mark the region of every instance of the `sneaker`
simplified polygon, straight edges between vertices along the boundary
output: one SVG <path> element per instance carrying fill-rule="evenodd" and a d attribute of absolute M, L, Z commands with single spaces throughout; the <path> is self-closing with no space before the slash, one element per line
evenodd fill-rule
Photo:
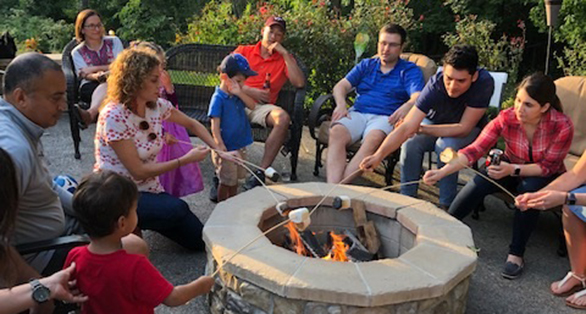
<path fill-rule="evenodd" d="M 259 170 L 255 170 L 255 174 L 261 181 L 262 179 L 262 183 L 254 176 L 252 175 L 248 178 L 243 186 L 244 191 L 252 189 L 257 186 L 261 186 L 263 182 L 264 184 L 265 182 L 265 175 L 263 171 Z"/>
<path fill-rule="evenodd" d="M 506 263 L 503 270 L 501 274 L 505 279 L 508 279 L 512 280 L 517 278 L 522 274 L 524 266 L 524 263 L 520 265 L 516 264 L 512 262 L 506 262 Z"/>
<path fill-rule="evenodd" d="M 210 189 L 209 200 L 213 202 L 213 203 L 217 203 L 218 201 L 218 190 L 219 180 L 215 174 L 214 175 L 212 179 L 212 184 Z"/>

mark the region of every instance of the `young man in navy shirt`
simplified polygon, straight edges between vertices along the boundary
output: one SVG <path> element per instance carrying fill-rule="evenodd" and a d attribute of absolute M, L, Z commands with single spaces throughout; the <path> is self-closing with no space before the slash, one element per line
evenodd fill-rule
<path fill-rule="evenodd" d="M 390 24 L 383 27 L 379 33 L 377 56 L 362 61 L 357 65 L 341 80 L 334 86 L 333 93 L 336 105 L 332 117 L 332 124 L 329 137 L 327 160 L 327 182 L 336 184 L 356 171 L 361 160 L 375 151 L 384 139 L 393 129 L 393 125 L 404 117 L 408 113 L 424 86 L 424 81 L 422 72 L 414 63 L 402 60 L 400 56 L 406 39 L 406 32 L 400 25 Z M 346 147 L 362 139 L 362 143 L 359 149 L 350 162 L 346 165 Z M 348 110 L 346 104 L 346 95 L 355 87 L 357 95 L 354 105 Z M 358 174 L 354 174 L 351 178 L 346 179 L 345 183 L 349 182 Z"/>
<path fill-rule="evenodd" d="M 445 148 L 450 147 L 457 150 L 468 145 L 475 139 L 486 122 L 485 114 L 494 90 L 494 81 L 486 69 L 478 69 L 478 55 L 476 49 L 469 45 L 458 45 L 451 48 L 449 52 L 443 57 L 444 69 L 431 78 L 416 101 L 416 106 L 410 110 L 402 124 L 388 136 L 378 150 L 372 155 L 365 158 L 359 166 L 364 170 L 372 170 L 388 155 L 392 153 L 402 145 L 401 152 L 401 183 L 413 181 L 420 178 L 424 153 L 428 151 L 434 151 L 439 155 Z M 439 201 L 441 208 L 448 208 L 457 193 L 458 172 L 439 180 L 440 194 Z M 403 195 L 416 196 L 418 187 L 417 183 L 400 187 Z M 442 167 L 443 163 L 438 160 L 438 167 Z"/>

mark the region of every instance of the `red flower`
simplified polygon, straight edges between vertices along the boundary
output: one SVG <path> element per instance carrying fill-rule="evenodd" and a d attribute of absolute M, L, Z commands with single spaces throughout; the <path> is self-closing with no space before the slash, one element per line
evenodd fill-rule
<path fill-rule="evenodd" d="M 420 23 L 421 22 L 424 21 L 425 18 L 423 14 L 421 14 L 419 18 Z"/>
<path fill-rule="evenodd" d="M 322 0 L 319 4 L 320 8 L 321 7 L 325 6 L 325 2 L 323 1 Z"/>
<path fill-rule="evenodd" d="M 261 8 L 260 6 L 259 12 L 263 15 L 267 13 L 268 11 L 266 7 L 267 6 L 262 6 Z"/>

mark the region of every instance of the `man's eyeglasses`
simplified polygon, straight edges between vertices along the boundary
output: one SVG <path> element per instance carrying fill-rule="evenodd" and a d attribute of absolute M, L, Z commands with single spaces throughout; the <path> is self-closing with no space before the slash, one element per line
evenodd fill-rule
<path fill-rule="evenodd" d="M 103 27 L 103 24 L 101 23 L 97 23 L 99 24 L 90 24 L 84 25 L 84 28 L 89 29 L 99 29 Z"/>
<path fill-rule="evenodd" d="M 149 130 L 150 126 L 148 122 L 147 121 L 143 121 L 139 123 L 139 128 L 142 130 Z M 152 132 L 148 134 L 148 139 L 149 141 L 153 141 L 156 140 L 157 136 L 156 133 Z"/>

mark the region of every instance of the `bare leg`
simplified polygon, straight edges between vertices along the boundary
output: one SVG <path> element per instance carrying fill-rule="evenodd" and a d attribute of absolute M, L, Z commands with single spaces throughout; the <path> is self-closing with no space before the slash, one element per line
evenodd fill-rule
<path fill-rule="evenodd" d="M 351 137 L 349 131 L 343 125 L 337 124 L 330 129 L 328 143 L 328 149 L 326 162 L 327 172 L 327 183 L 339 183 L 343 178 L 346 167 L 346 147 L 351 143 Z"/>
<path fill-rule="evenodd" d="M 359 165 L 362 160 L 367 156 L 373 154 L 380 145 L 387 135 L 382 130 L 372 130 L 367 134 L 362 143 L 357 153 L 353 157 L 348 164 L 345 169 L 343 176 L 340 180 L 349 176 L 357 170 L 359 169 Z M 355 173 L 343 183 L 351 183 L 353 179 L 354 179 L 362 173 Z"/>
<path fill-rule="evenodd" d="M 286 111 L 281 109 L 277 109 L 270 112 L 266 119 L 267 125 L 273 128 L 267 139 L 266 139 L 264 152 L 260 166 L 263 168 L 267 168 L 271 166 L 285 140 L 290 123 L 290 118 Z"/>
<path fill-rule="evenodd" d="M 579 219 L 576 215 L 571 212 L 567 206 L 563 206 L 563 223 L 571 269 L 576 276 L 583 278 L 586 276 L 586 223 Z M 573 295 L 565 299 L 577 305 L 586 305 L 586 297 L 576 298 Z M 571 278 L 571 280 L 576 280 L 575 278 Z"/>
<path fill-rule="evenodd" d="M 235 195 L 235 190 L 238 186 L 230 186 L 220 183 L 218 187 L 218 202 L 220 202 L 229 198 Z"/>
<path fill-rule="evenodd" d="M 80 115 L 82 119 L 84 124 L 87 126 L 95 122 L 101 108 L 103 102 L 107 94 L 107 83 L 102 83 L 96 87 L 92 94 L 90 109 L 86 110 L 79 109 Z"/>

